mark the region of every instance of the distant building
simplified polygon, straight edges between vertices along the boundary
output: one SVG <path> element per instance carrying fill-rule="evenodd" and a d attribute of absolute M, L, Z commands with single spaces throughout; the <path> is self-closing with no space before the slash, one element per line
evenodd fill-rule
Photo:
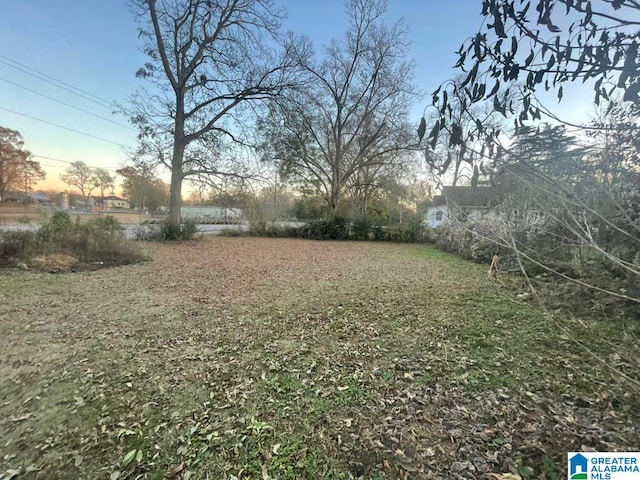
<path fill-rule="evenodd" d="M 94 197 L 96 200 L 96 202 L 100 202 L 106 209 L 130 209 L 130 205 L 128 201 L 122 198 L 117 196 L 112 195 L 105 197 Z"/>
<path fill-rule="evenodd" d="M 443 224 L 452 219 L 459 220 L 473 219 L 477 220 L 489 214 L 492 209 L 501 203 L 505 195 L 504 189 L 498 187 L 486 186 L 478 186 L 474 188 L 467 186 L 444 186 L 441 194 L 434 197 L 431 204 L 428 208 L 426 216 L 426 221 L 429 227 L 435 228 Z"/>
<path fill-rule="evenodd" d="M 215 223 L 236 222 L 240 220 L 243 213 L 242 209 L 225 207 L 211 206 L 183 206 L 180 211 L 182 219 L 194 219 L 208 223 Z"/>
<path fill-rule="evenodd" d="M 50 196 L 50 195 L 44 193 L 36 192 L 31 195 L 31 198 L 33 202 L 41 204 L 50 204 L 52 200 Z"/>

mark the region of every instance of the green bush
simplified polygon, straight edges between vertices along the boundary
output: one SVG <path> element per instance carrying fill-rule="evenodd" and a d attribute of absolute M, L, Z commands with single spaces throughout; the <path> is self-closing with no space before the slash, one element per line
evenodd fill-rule
<path fill-rule="evenodd" d="M 332 220 L 318 220 L 310 222 L 299 228 L 297 233 L 300 238 L 319 240 L 341 240 L 349 238 L 348 224 L 345 218 L 337 217 Z"/>
<path fill-rule="evenodd" d="M 185 241 L 195 239 L 198 233 L 197 224 L 195 219 L 187 219 L 181 224 L 177 224 L 167 219 L 157 224 L 148 224 L 140 225 L 136 231 L 135 236 L 136 240 L 147 241 Z"/>
<path fill-rule="evenodd" d="M 245 235 L 260 237 L 283 238 L 307 238 L 302 235 L 301 230 L 305 227 L 282 226 L 271 222 L 261 221 L 255 221 L 251 223 L 248 231 L 242 233 Z"/>
<path fill-rule="evenodd" d="M 385 232 L 384 227 L 380 225 L 374 225 L 371 230 L 372 236 L 374 241 L 382 241 L 384 240 Z"/>
<path fill-rule="evenodd" d="M 0 235 L 0 266 L 8 266 L 13 265 L 33 256 L 37 251 L 38 239 L 35 231 L 18 231 L 16 232 L 7 232 Z"/>
<path fill-rule="evenodd" d="M 168 221 L 164 221 L 160 226 L 160 236 L 162 240 L 167 241 L 178 241 L 182 240 L 181 235 L 182 228 L 180 224 Z"/>
<path fill-rule="evenodd" d="M 416 217 L 406 222 L 387 227 L 385 234 L 385 239 L 392 242 L 413 243 L 426 241 L 425 230 L 420 218 Z"/>
<path fill-rule="evenodd" d="M 259 220 L 261 221 L 254 221 L 250 223 L 249 232 L 248 230 L 249 235 L 258 237 L 265 236 L 265 234 L 267 226 L 267 222 L 263 220 Z"/>
<path fill-rule="evenodd" d="M 360 217 L 353 222 L 351 233 L 351 238 L 355 240 L 370 240 L 371 231 L 372 227 L 370 219 L 367 217 Z"/>
<path fill-rule="evenodd" d="M 192 240 L 197 236 L 198 232 L 197 224 L 195 219 L 187 219 L 183 221 L 180 230 L 181 240 Z"/>
<path fill-rule="evenodd" d="M 370 219 L 366 217 L 358 218 L 351 223 L 343 217 L 337 217 L 332 220 L 313 220 L 300 227 L 286 227 L 273 224 L 262 221 L 252 222 L 248 234 L 253 236 L 272 237 L 286 237 L 319 240 L 365 240 L 404 242 L 422 242 L 427 240 L 426 228 L 422 225 L 421 218 L 417 216 L 404 223 L 385 227 L 378 225 L 373 225 Z"/>
<path fill-rule="evenodd" d="M 114 217 L 109 216 L 99 218 L 77 226 L 74 230 L 73 235 L 67 240 L 70 248 L 70 253 L 82 262 L 91 263 L 101 263 L 109 265 L 123 265 L 142 261 L 144 257 L 135 246 L 125 236 L 124 229 Z"/>
<path fill-rule="evenodd" d="M 222 230 L 221 230 L 218 235 L 222 237 L 239 237 L 247 235 L 244 231 L 239 228 L 226 228 Z"/>
<path fill-rule="evenodd" d="M 56 212 L 49 221 L 43 224 L 38 231 L 38 238 L 45 244 L 60 244 L 70 233 L 73 230 L 74 226 L 68 213 L 64 212 Z"/>

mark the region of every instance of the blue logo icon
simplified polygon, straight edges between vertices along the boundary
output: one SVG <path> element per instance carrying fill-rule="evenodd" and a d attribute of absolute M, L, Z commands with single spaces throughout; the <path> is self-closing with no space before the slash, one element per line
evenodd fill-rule
<path fill-rule="evenodd" d="M 583 455 L 578 453 L 569 458 L 569 480 L 584 480 L 588 479 L 588 459 Z"/>

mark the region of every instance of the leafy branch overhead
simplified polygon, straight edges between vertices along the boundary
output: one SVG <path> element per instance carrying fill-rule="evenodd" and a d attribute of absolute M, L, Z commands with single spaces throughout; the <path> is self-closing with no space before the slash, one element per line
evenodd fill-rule
<path fill-rule="evenodd" d="M 427 139 L 433 147 L 445 125 L 452 122 L 451 96 L 455 94 L 462 99 L 464 108 L 479 102 L 491 101 L 494 109 L 505 117 L 514 116 L 516 130 L 530 120 L 539 120 L 545 111 L 534 95 L 541 90 L 555 92 L 559 102 L 563 99 L 565 85 L 574 82 L 588 82 L 593 88 L 595 105 L 612 100 L 618 91 L 624 101 L 640 104 L 640 60 L 638 49 L 640 38 L 640 5 L 637 1 L 607 0 L 484 0 L 482 6 L 483 28 L 461 45 L 455 67 L 465 73 L 461 82 L 442 84 L 433 94 L 432 102 L 439 112 L 439 119 L 429 132 Z M 496 131 L 479 124 L 477 132 L 491 142 L 497 139 Z M 452 145 L 458 145 L 461 140 L 454 128 L 450 128 Z M 421 141 L 427 130 L 426 125 L 418 133 Z"/>

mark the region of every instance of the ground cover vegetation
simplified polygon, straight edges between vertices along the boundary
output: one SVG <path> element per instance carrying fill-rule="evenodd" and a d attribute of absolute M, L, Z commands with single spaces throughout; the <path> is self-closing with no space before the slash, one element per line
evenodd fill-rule
<path fill-rule="evenodd" d="M 145 257 L 138 247 L 126 238 L 122 226 L 112 217 L 106 216 L 82 223 L 73 221 L 66 212 L 57 212 L 50 219 L 34 229 L 0 233 L 0 267 L 14 267 L 55 272 L 83 269 L 93 269 L 145 261 Z"/>
<path fill-rule="evenodd" d="M 629 450 L 638 443 L 638 393 L 618 373 L 636 377 L 637 342 L 619 332 L 637 336 L 637 323 L 594 315 L 587 321 L 569 316 L 548 316 L 496 282 L 487 282 L 485 268 L 423 245 L 252 238 L 210 238 L 194 243 L 144 245 L 151 262 L 112 269 L 55 276 L 7 270 L 0 275 L 0 396 L 1 475 L 5 478 L 239 478 L 535 478 L 556 479 L 565 476 L 566 450 Z M 575 338 L 607 360 L 613 368 L 592 359 Z"/>

